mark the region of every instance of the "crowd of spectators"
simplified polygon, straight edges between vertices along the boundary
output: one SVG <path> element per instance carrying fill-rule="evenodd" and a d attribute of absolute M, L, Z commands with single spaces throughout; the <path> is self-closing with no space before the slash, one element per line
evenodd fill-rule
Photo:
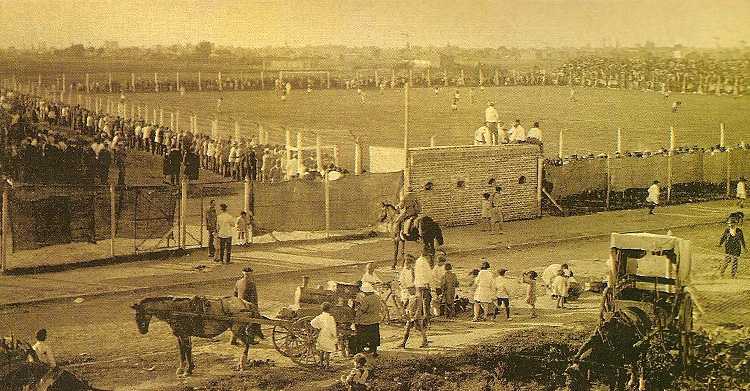
<path fill-rule="evenodd" d="M 90 110 L 79 105 L 72 106 L 46 101 L 41 98 L 3 89 L 0 93 L 0 125 L 3 130 L 3 151 L 0 170 L 6 178 L 25 183 L 94 185 L 109 183 L 109 171 L 114 165 L 118 170 L 118 184 L 125 184 L 126 155 L 129 149 L 163 156 L 163 174 L 173 184 L 178 184 L 181 174 L 192 180 L 198 179 L 200 168 L 240 181 L 248 177 L 255 181 L 278 182 L 293 178 L 314 179 L 323 177 L 316 166 L 316 158 L 309 156 L 299 163 L 296 152 L 292 152 L 291 159 L 287 162 L 285 146 L 258 144 L 257 140 L 216 138 L 183 130 L 175 131 L 167 126 L 139 119 L 124 118 Z M 324 172 L 331 173 L 331 179 L 349 172 L 334 165 L 332 156 L 323 156 Z"/>

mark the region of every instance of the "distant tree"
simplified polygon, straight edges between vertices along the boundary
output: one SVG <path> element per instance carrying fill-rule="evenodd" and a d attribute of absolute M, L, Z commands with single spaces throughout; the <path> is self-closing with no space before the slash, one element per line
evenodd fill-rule
<path fill-rule="evenodd" d="M 203 60 L 208 60 L 213 52 L 215 45 L 214 43 L 206 41 L 202 41 L 196 45 L 195 49 L 195 53 L 197 58 Z"/>

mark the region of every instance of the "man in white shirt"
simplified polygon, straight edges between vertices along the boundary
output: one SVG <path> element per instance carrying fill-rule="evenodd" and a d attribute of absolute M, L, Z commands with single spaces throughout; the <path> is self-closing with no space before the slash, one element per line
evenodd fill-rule
<path fill-rule="evenodd" d="M 521 126 L 520 119 L 517 119 L 514 124 L 510 130 L 510 143 L 522 143 L 526 142 L 526 129 Z"/>
<path fill-rule="evenodd" d="M 474 145 L 488 145 L 492 144 L 492 137 L 489 125 L 489 123 L 486 123 L 480 127 L 475 131 L 474 140 Z"/>
<path fill-rule="evenodd" d="M 219 255 L 219 261 L 224 263 L 225 252 L 226 254 L 226 264 L 230 264 L 232 237 L 234 232 L 235 222 L 235 218 L 228 213 L 226 204 L 221 204 L 220 207 L 221 212 L 217 217 L 217 236 L 219 239 L 220 248 Z"/>
<path fill-rule="evenodd" d="M 539 128 L 539 122 L 535 122 L 533 126 L 528 132 L 527 137 L 527 142 L 541 145 L 542 141 L 542 137 L 541 132 Z"/>
<path fill-rule="evenodd" d="M 52 367 L 56 367 L 56 362 L 53 354 L 49 346 L 44 343 L 47 337 L 47 333 L 46 329 L 42 329 L 37 332 L 36 337 L 37 341 L 32 347 L 36 354 L 38 359 L 42 362 L 48 364 Z"/>
<path fill-rule="evenodd" d="M 652 215 L 655 208 L 659 203 L 660 192 L 659 181 L 655 180 L 648 190 L 648 196 L 646 200 L 649 205 L 649 214 Z"/>
<path fill-rule="evenodd" d="M 494 106 L 494 102 L 488 102 L 488 106 L 485 111 L 485 121 L 491 135 L 491 139 L 487 139 L 487 144 L 491 143 L 495 145 L 499 144 L 498 137 L 498 128 L 499 114 L 497 110 Z"/>

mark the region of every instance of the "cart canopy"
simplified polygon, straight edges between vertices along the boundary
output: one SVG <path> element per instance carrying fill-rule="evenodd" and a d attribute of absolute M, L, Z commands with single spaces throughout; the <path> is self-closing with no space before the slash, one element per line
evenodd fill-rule
<path fill-rule="evenodd" d="M 674 251 L 676 258 L 676 262 L 677 274 L 682 285 L 684 286 L 688 284 L 690 280 L 691 260 L 691 242 L 674 236 L 652 234 L 650 233 L 611 233 L 611 248 L 624 249 L 635 249 L 656 252 L 669 250 Z"/>

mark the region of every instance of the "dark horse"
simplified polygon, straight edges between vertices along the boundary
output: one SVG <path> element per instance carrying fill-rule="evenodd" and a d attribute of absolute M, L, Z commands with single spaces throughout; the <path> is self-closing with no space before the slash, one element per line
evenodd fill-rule
<path fill-rule="evenodd" d="M 262 337 L 259 324 L 223 320 L 216 317 L 241 316 L 248 319 L 261 318 L 257 306 L 236 297 L 212 298 L 198 296 L 194 297 L 168 297 L 146 298 L 131 307 L 136 310 L 135 317 L 140 333 L 144 334 L 148 332 L 149 325 L 152 315 L 164 321 L 171 327 L 173 334 L 177 337 L 181 361 L 176 374 L 190 375 L 195 367 L 192 358 L 191 336 L 206 338 L 214 338 L 229 328 L 237 338 L 243 342 L 245 346 L 240 361 L 239 369 L 244 369 L 246 365 L 249 346 L 257 343 L 254 336 Z"/>
<path fill-rule="evenodd" d="M 31 345 L 27 342 L 10 337 L 11 338 L 0 338 L 0 390 L 6 391 L 21 391 L 33 385 L 33 389 L 41 391 L 98 391 L 98 389 L 91 387 L 84 381 L 79 380 L 75 375 L 58 367 L 51 368 L 49 364 L 40 362 Z"/>
<path fill-rule="evenodd" d="M 399 257 L 399 251 L 402 260 L 405 250 L 405 240 L 417 242 L 421 240 L 424 244 L 423 251 L 424 252 L 434 256 L 436 247 L 435 242 L 441 247 L 444 243 L 442 232 L 437 223 L 428 216 L 420 216 L 415 219 L 410 230 L 409 235 L 405 237 L 401 234 L 402 228 L 396 224 L 399 214 L 398 209 L 393 205 L 383 201 L 381 204 L 382 209 L 380 219 L 381 222 L 387 223 L 389 232 L 392 236 L 394 243 L 394 256 L 392 268 L 396 267 Z"/>
<path fill-rule="evenodd" d="M 610 391 L 623 390 L 629 385 L 633 385 L 639 376 L 643 380 L 643 366 L 639 364 L 643 361 L 649 346 L 648 341 L 651 332 L 652 322 L 645 311 L 637 307 L 629 307 L 616 311 L 610 319 L 601 323 L 592 335 L 578 351 L 567 371 L 569 382 L 569 390 L 574 391 L 587 391 L 591 389 L 593 381 L 608 384 Z M 630 375 L 628 381 L 628 371 Z"/>

